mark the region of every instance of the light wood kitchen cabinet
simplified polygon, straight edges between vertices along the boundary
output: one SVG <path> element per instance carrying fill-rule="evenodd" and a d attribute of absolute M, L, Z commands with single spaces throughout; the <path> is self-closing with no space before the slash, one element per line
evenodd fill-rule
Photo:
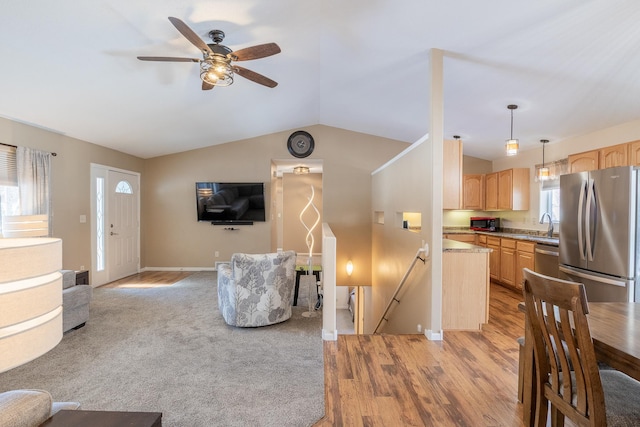
<path fill-rule="evenodd" d="M 529 192 L 530 188 L 529 175 L 529 168 L 515 168 L 498 172 L 498 210 L 529 210 Z"/>
<path fill-rule="evenodd" d="M 494 172 L 485 175 L 485 210 L 498 210 L 498 173 Z"/>
<path fill-rule="evenodd" d="M 444 238 L 461 242 L 473 244 L 475 245 L 477 241 L 476 239 L 476 235 L 471 233 L 465 234 L 460 234 L 456 233 L 458 234 L 446 234 L 445 233 Z"/>
<path fill-rule="evenodd" d="M 534 249 L 535 251 L 535 243 L 532 242 L 516 241 L 516 262 L 515 287 L 520 290 L 522 289 L 523 277 L 523 269 L 528 268 L 533 271 L 535 267 Z"/>
<path fill-rule="evenodd" d="M 462 140 L 445 140 L 443 146 L 443 209 L 461 209 L 462 205 L 462 167 L 463 163 Z"/>
<path fill-rule="evenodd" d="M 629 149 L 630 145 L 626 143 L 624 144 L 620 144 L 603 148 L 599 150 L 599 160 L 598 167 L 601 169 L 620 166 L 629 166 Z"/>
<path fill-rule="evenodd" d="M 484 189 L 485 175 L 481 174 L 467 174 L 463 176 L 463 209 L 476 210 L 485 210 L 485 193 Z"/>
<path fill-rule="evenodd" d="M 477 237 L 477 245 L 484 247 L 487 247 L 487 237 L 486 235 L 478 234 Z"/>
<path fill-rule="evenodd" d="M 489 261 L 490 266 L 489 268 L 490 274 L 490 278 L 496 281 L 500 281 L 500 238 L 498 237 L 487 236 L 486 244 L 488 249 L 489 248 L 493 250 L 490 254 Z"/>
<path fill-rule="evenodd" d="M 569 173 L 573 173 L 578 172 L 595 170 L 599 168 L 599 152 L 600 151 L 596 150 L 589 151 L 575 154 L 568 155 L 568 167 Z"/>
<path fill-rule="evenodd" d="M 501 282 L 510 286 L 515 287 L 516 259 L 516 241 L 512 239 L 505 239 L 501 239 L 500 254 L 500 280 Z"/>
<path fill-rule="evenodd" d="M 629 143 L 628 142 L 629 154 L 629 165 L 634 166 L 640 166 L 640 140 L 636 141 L 633 141 Z"/>

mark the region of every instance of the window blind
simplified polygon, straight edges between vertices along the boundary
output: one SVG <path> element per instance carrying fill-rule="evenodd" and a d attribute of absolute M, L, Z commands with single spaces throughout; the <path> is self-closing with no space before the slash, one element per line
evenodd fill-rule
<path fill-rule="evenodd" d="M 11 186 L 17 186 L 16 150 L 16 147 L 0 144 L 0 185 Z"/>

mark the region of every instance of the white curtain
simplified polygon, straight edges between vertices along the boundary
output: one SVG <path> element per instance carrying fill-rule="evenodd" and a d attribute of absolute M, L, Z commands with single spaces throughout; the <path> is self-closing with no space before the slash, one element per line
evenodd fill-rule
<path fill-rule="evenodd" d="M 41 151 L 25 147 L 17 147 L 16 154 L 16 164 L 20 203 L 21 215 L 36 215 L 47 214 L 51 224 L 50 191 L 51 153 Z"/>

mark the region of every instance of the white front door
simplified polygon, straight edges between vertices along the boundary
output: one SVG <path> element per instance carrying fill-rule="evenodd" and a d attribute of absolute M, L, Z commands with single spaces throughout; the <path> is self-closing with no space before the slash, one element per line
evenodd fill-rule
<path fill-rule="evenodd" d="M 107 181 L 108 210 L 105 233 L 108 240 L 107 248 L 108 258 L 106 263 L 109 273 L 109 280 L 113 281 L 139 272 L 139 251 L 138 247 L 139 225 L 139 193 L 138 175 L 109 170 Z"/>

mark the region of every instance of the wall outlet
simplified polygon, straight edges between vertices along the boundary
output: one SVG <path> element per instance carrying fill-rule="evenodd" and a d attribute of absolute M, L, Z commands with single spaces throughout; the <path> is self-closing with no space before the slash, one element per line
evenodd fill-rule
<path fill-rule="evenodd" d="M 214 254 L 214 255 L 216 258 L 219 257 L 219 251 L 215 251 Z"/>
<path fill-rule="evenodd" d="M 422 326 L 423 325 L 419 324 L 417 326 L 417 332 L 420 333 L 422 332 Z"/>
<path fill-rule="evenodd" d="M 81 271 L 84 271 L 85 270 L 85 266 L 83 265 L 81 265 L 80 268 Z"/>

